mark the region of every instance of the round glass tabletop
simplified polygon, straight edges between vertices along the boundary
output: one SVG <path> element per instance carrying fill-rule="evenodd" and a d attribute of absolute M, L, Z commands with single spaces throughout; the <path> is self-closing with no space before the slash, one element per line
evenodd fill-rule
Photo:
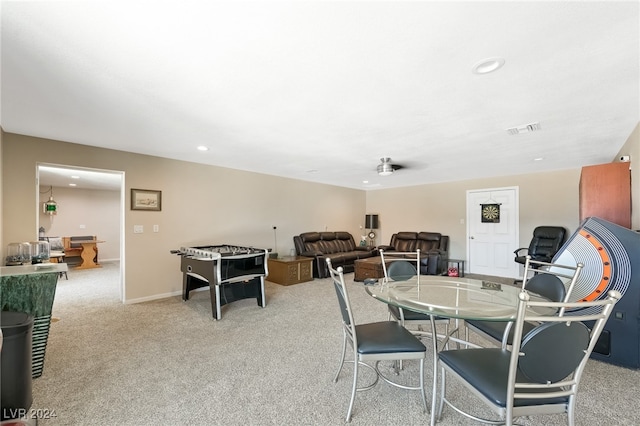
<path fill-rule="evenodd" d="M 419 276 L 403 281 L 382 280 L 377 284 L 370 286 L 365 286 L 367 292 L 373 297 L 381 301 L 401 308 L 431 315 L 474 320 L 505 321 L 513 321 L 517 315 L 518 297 L 522 287 L 508 284 L 503 284 L 482 280 L 460 277 L 434 276 Z M 531 294 L 531 301 L 542 301 L 547 300 L 539 296 Z"/>

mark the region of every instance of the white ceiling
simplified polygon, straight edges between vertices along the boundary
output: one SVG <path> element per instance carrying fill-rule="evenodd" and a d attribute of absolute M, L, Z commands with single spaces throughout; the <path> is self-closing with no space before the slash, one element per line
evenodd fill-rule
<path fill-rule="evenodd" d="M 67 166 L 51 165 L 38 165 L 38 170 L 39 184 L 43 186 L 64 187 L 70 187 L 82 189 L 103 190 L 121 190 L 122 187 L 123 173 Z"/>
<path fill-rule="evenodd" d="M 109 1 L 2 2 L 1 125 L 8 132 L 221 166 L 353 188 L 374 189 L 572 168 L 611 161 L 640 119 L 639 1 L 567 2 L 299 1 L 295 2 L 197 1 Z M 494 73 L 479 76 L 471 72 L 472 65 L 487 57 L 504 57 L 506 65 Z M 385 178 L 376 175 L 376 165 L 385 156 L 406 167 Z M 512 136 L 505 129 L 540 122 L 540 131 Z M 198 144 L 210 147 L 208 153 L 195 150 Z"/>

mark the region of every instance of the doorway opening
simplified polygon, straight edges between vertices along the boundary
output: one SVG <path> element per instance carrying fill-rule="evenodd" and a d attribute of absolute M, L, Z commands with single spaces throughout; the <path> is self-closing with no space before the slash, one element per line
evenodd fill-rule
<path fill-rule="evenodd" d="M 39 235 L 67 237 L 88 235 L 97 236 L 99 240 L 104 241 L 99 247 L 100 259 L 105 262 L 119 261 L 119 298 L 123 304 L 125 299 L 124 224 L 124 208 L 125 204 L 124 171 L 107 170 L 46 163 L 37 163 L 36 188 L 37 227 Z M 57 206 L 54 213 L 48 211 L 43 207 L 50 197 L 55 196 Z"/>

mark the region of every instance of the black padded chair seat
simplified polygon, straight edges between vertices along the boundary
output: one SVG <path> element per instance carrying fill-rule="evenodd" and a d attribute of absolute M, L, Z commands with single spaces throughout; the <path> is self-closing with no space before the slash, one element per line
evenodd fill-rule
<path fill-rule="evenodd" d="M 507 387 L 508 373 L 511 353 L 507 350 L 496 348 L 483 348 L 477 349 L 452 350 L 440 352 L 439 359 L 467 381 L 471 385 L 498 406 L 505 407 L 507 399 Z M 557 404 L 568 402 L 569 397 L 559 397 L 557 398 L 533 399 L 518 399 L 514 400 L 514 406 L 520 406 L 543 405 L 549 403 Z M 522 372 L 517 370 L 517 382 L 527 382 L 526 378 Z M 552 388 L 546 390 L 551 391 Z"/>
<path fill-rule="evenodd" d="M 426 348 L 414 335 L 395 321 L 384 321 L 380 322 L 363 324 L 355 326 L 357 337 L 358 346 L 357 350 L 359 354 L 375 354 L 405 352 L 425 352 Z"/>

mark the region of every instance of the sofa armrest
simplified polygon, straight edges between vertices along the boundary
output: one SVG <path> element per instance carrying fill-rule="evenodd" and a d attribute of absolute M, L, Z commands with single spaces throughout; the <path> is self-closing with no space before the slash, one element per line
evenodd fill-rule
<path fill-rule="evenodd" d="M 440 249 L 431 249 L 427 251 L 423 253 L 425 253 L 429 255 L 446 255 L 447 253 L 448 252 Z"/>
<path fill-rule="evenodd" d="M 377 247 L 379 251 L 381 248 L 382 250 L 389 251 L 394 251 L 395 249 L 396 248 L 390 245 L 380 245 Z"/>

